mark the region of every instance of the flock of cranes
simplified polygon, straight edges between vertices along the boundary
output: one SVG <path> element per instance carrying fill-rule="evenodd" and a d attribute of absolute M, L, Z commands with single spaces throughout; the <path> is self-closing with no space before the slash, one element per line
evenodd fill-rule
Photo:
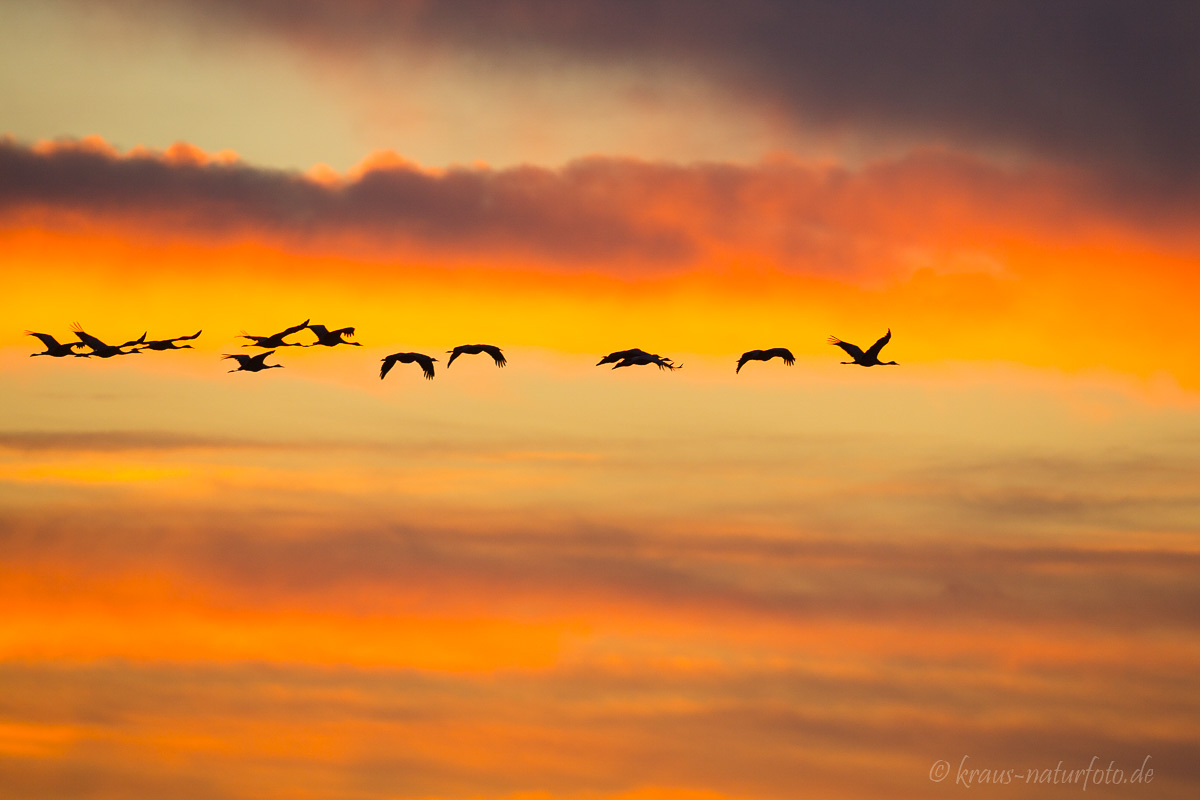
<path fill-rule="evenodd" d="M 356 330 L 352 327 L 330 330 L 324 325 L 314 325 L 307 321 L 269 336 L 256 336 L 242 332 L 238 335 L 251 341 L 241 346 L 261 348 L 265 351 L 256 355 L 238 354 L 223 354 L 221 359 L 234 359 L 240 366 L 228 372 L 258 372 L 284 365 L 265 363 L 279 348 L 347 345 L 362 346 L 351 340 Z M 76 322 L 71 329 L 79 341 L 60 343 L 50 334 L 25 331 L 41 341 L 47 350 L 31 356 L 110 358 L 114 356 L 135 354 L 146 350 L 161 351 L 193 348 L 191 344 L 178 344 L 198 338 L 202 332 L 167 339 L 146 341 L 146 332 L 140 338 L 112 346 L 85 332 Z M 660 370 L 679 370 L 683 365 L 674 363 L 671 358 L 634 348 L 610 353 L 595 365 L 613 364 L 612 369 L 653 364 Z M 846 352 L 852 360 L 839 363 L 868 367 L 878 365 L 897 365 L 895 361 L 882 362 L 878 355 L 891 338 L 890 330 L 865 351 L 855 345 L 831 336 L 828 341 Z M 426 379 L 434 379 L 436 358 L 421 353 L 403 352 L 389 355 L 382 359 L 380 379 L 384 379 L 396 364 L 419 364 Z M 483 344 L 469 344 L 455 347 L 446 363 L 447 370 L 459 356 L 485 354 L 492 358 L 497 367 L 504 367 L 508 362 L 498 346 Z M 735 375 L 749 361 L 767 361 L 779 357 L 790 367 L 796 359 L 787 348 L 747 351 L 737 361 Z M 307 329 L 316 336 L 316 340 L 306 344 L 285 339 Z"/>

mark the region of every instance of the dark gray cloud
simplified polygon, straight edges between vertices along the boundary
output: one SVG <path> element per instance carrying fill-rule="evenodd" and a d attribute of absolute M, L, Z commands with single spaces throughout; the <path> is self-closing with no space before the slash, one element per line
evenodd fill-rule
<path fill-rule="evenodd" d="M 955 0 L 752 0 L 738 3 L 710 0 L 467 0 L 453 3 L 301 0 L 177 0 L 199 24 L 268 30 L 299 41 L 355 55 L 365 48 L 450 48 L 505 66 L 553 66 L 567 60 L 609 65 L 680 66 L 745 96 L 755 96 L 805 125 L 830 130 L 869 130 L 904 138 L 1024 152 L 1124 172 L 1141 173 L 1175 184 L 1194 184 L 1200 174 L 1200 52 L 1200 6 L 1188 0 L 1160 0 L 1136 4 L 1117 0 L 984 0 L 966 3 Z"/>
<path fill-rule="evenodd" d="M 959 154 L 923 152 L 854 171 L 782 161 L 753 165 L 653 163 L 627 159 L 589 158 L 553 170 L 526 166 L 506 169 L 463 167 L 434 172 L 403 163 L 382 163 L 335 182 L 321 182 L 298 173 L 253 167 L 240 162 L 205 161 L 203 155 L 135 153 L 121 156 L 89 142 L 66 142 L 35 148 L 0 139 L 0 224 L 67 225 L 118 222 L 149 236 L 191 235 L 207 241 L 245 237 L 395 258 L 411 255 L 476 259 L 481 264 L 520 261 L 623 272 L 682 268 L 736 254 L 793 271 L 849 276 L 907 271 L 911 251 L 925 247 L 979 249 L 1020 236 L 1078 242 L 1107 227 L 1172 248 L 1197 249 L 1196 203 L 1157 198 L 1051 169 L 1002 169 Z"/>
<path fill-rule="evenodd" d="M 488 248 L 576 262 L 629 257 L 671 263 L 685 257 L 692 247 L 685 234 L 673 227 L 638 222 L 603 185 L 612 173 L 583 162 L 557 171 L 528 167 L 499 170 L 460 168 L 435 174 L 405 165 L 379 167 L 338 185 L 327 185 L 292 172 L 254 168 L 240 163 L 210 163 L 145 154 L 119 158 L 92 145 L 68 143 L 40 152 L 8 141 L 0 142 L 0 217 L 35 208 L 138 219 L 145 230 L 163 226 L 212 234 L 277 233 L 295 240 L 365 236 L 375 245 L 415 242 L 424 247 L 462 253 Z"/>

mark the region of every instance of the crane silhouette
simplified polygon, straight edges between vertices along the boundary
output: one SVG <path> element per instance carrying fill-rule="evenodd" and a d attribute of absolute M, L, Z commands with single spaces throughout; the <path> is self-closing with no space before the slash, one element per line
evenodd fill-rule
<path fill-rule="evenodd" d="M 421 366 L 425 378 L 432 380 L 434 376 L 434 368 L 433 363 L 438 359 L 419 353 L 410 352 L 406 353 L 396 353 L 383 358 L 379 376 L 382 381 L 396 363 L 417 363 Z"/>
<path fill-rule="evenodd" d="M 317 341 L 307 346 L 326 346 L 331 347 L 340 344 L 346 344 L 356 346 L 361 346 L 360 343 L 347 341 L 347 337 L 352 337 L 355 332 L 355 327 L 348 327 L 330 331 L 323 325 L 308 325 L 309 329 L 317 336 Z"/>
<path fill-rule="evenodd" d="M 766 350 L 754 350 L 746 352 L 738 359 L 735 374 L 739 373 L 741 368 L 749 361 L 755 360 L 764 361 L 764 362 L 776 357 L 782 358 L 785 364 L 789 366 L 793 365 L 795 360 L 794 356 L 788 349 L 779 347 Z"/>
<path fill-rule="evenodd" d="M 265 364 L 265 359 L 273 354 L 275 350 L 271 350 L 252 356 L 245 354 L 223 354 L 221 359 L 234 359 L 238 361 L 239 368 L 227 371 L 230 372 L 245 371 L 250 372 L 257 372 L 273 368 L 284 368 L 281 364 L 269 365 Z"/>
<path fill-rule="evenodd" d="M 615 365 L 612 369 L 630 366 L 656 364 L 660 370 L 665 369 L 672 370 L 683 368 L 682 364 L 676 365 L 670 362 L 670 360 L 656 355 L 647 354 L 628 356 Z"/>
<path fill-rule="evenodd" d="M 102 358 L 109 358 L 114 356 L 131 354 L 139 352 L 135 346 L 145 342 L 145 332 L 139 339 L 128 341 L 120 345 L 109 345 L 84 331 L 79 323 L 74 323 L 71 329 L 79 339 L 91 349 L 90 355 Z M 131 351 L 122 350 L 127 347 L 134 347 Z"/>
<path fill-rule="evenodd" d="M 485 353 L 491 356 L 497 367 L 504 367 L 507 362 L 500 348 L 493 345 L 477 344 L 472 345 L 463 345 L 457 346 L 451 351 L 445 351 L 452 354 L 446 365 L 447 370 L 457 357 L 464 354 L 468 354 L 473 355 L 481 353 Z"/>
<path fill-rule="evenodd" d="M 661 358 L 666 362 L 671 362 L 670 358 L 661 357 L 656 354 L 652 354 L 637 348 L 613 352 L 601 359 L 595 366 L 618 362 L 629 358 L 645 356 L 653 358 Z"/>
<path fill-rule="evenodd" d="M 240 338 L 252 339 L 252 343 L 241 345 L 245 347 L 259 347 L 273 349 L 288 346 L 304 346 L 299 343 L 291 342 L 285 342 L 284 338 L 308 327 L 309 319 L 305 322 L 269 336 L 257 336 L 246 334 L 244 330 L 239 334 Z"/>
<path fill-rule="evenodd" d="M 183 349 L 193 349 L 191 344 L 179 345 L 175 343 L 195 339 L 203 332 L 201 330 L 192 335 L 188 336 L 175 337 L 170 339 L 149 341 L 141 343 L 140 348 L 150 350 L 159 351 Z"/>
<path fill-rule="evenodd" d="M 86 343 L 82 341 L 63 343 L 59 343 L 52 335 L 25 330 L 25 334 L 37 337 L 47 349 L 43 352 L 30 354 L 30 357 L 37 356 L 66 357 L 65 356 L 86 357 L 90 354 L 74 352 L 74 348 L 84 347 Z"/>
<path fill-rule="evenodd" d="M 878 356 L 883 347 L 890 341 L 891 334 L 890 327 L 887 333 L 877 341 L 865 352 L 855 345 L 841 340 L 834 336 L 830 336 L 828 342 L 843 349 L 853 360 L 849 362 L 839 362 L 843 364 L 855 364 L 866 367 L 877 365 L 898 365 L 896 361 L 883 362 L 879 360 Z"/>

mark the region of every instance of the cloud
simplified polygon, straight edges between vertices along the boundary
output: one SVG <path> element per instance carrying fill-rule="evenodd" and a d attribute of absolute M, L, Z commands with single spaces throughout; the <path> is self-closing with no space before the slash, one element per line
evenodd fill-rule
<path fill-rule="evenodd" d="M 1194 204 L 1168 205 L 1051 169 L 1002 169 L 961 154 L 928 151 L 854 171 L 782 159 L 754 165 L 653 163 L 629 159 L 593 158 L 572 162 L 559 169 L 458 167 L 442 171 L 426 170 L 396 157 L 375 157 L 345 176 L 311 176 L 250 166 L 228 156 L 213 158 L 182 144 L 159 155 L 140 148 L 122 156 L 95 139 L 25 146 L 9 141 L 0 143 L 0 219 L 11 225 L 121 224 L 145 236 L 183 236 L 202 240 L 255 238 L 299 247 L 406 258 L 450 258 L 492 264 L 536 264 L 624 273 L 746 263 L 801 273 L 847 277 L 903 274 L 922 264 L 978 271 L 980 256 L 1022 240 L 1044 245 L 1102 242 L 1111 235 L 1151 242 L 1156 249 L 1192 253 L 1200 247 L 1193 229 Z"/>
<path fill-rule="evenodd" d="M 171 515 L 154 512 L 146 522 L 125 510 L 97 507 L 62 510 L 48 523 L 15 511 L 4 516 L 2 541 L 14 570 L 23 563 L 33 576 L 46 565 L 79 572 L 78 584 L 101 596 L 120 593 L 120 580 L 141 573 L 172 576 L 166 602 L 193 609 L 192 597 L 205 597 L 218 606 L 343 614 L 353 618 L 414 612 L 489 617 L 619 619 L 618 628 L 707 625 L 734 632 L 741 628 L 781 632 L 794 626 L 907 624 L 922 619 L 950 629 L 982 622 L 999 626 L 1091 626 L 1115 635 L 1145 629 L 1190 630 L 1200 626 L 1196 591 L 1184 577 L 1196 567 L 1196 555 L 1168 546 L 1135 550 L 1063 544 L 1029 545 L 965 544 L 943 536 L 903 545 L 878 539 L 845 541 L 797 533 L 785 540 L 747 531 L 702 530 L 691 535 L 660 531 L 649 525 L 535 518 L 523 523 L 485 514 L 475 525 L 448 512 L 424 513 L 415 509 L 383 519 L 343 508 L 339 514 L 299 517 L 295 510 L 214 510 L 192 513 L 186 503 L 174 503 Z M 992 651 L 987 642 L 968 645 Z"/>
<path fill-rule="evenodd" d="M 20 431 L 0 431 L 0 451 L 13 450 L 25 453 L 38 453 L 66 451 L 76 453 L 122 453 L 134 451 L 167 451 L 201 449 L 228 449 L 280 447 L 280 444 L 180 433 L 144 431 L 68 431 L 46 432 Z"/>
<path fill-rule="evenodd" d="M 191 12 L 187 25 L 265 31 L 348 58 L 403 47 L 406 51 L 447 50 L 498 69 L 551 71 L 563 62 L 652 69 L 666 65 L 700 76 L 743 98 L 749 96 L 807 129 L 871 135 L 1046 157 L 1112 171 L 1148 174 L 1169 185 L 1195 187 L 1200 175 L 1200 110 L 1192 100 L 1200 90 L 1200 10 L 1187 1 L 1132 5 L 1114 0 L 1071 0 L 1048 5 L 1031 0 L 977 3 L 931 0 L 900 4 L 871 0 L 763 0 L 733 4 L 711 0 L 652 0 L 634 3 L 605 0 L 472 0 L 448 5 L 410 0 L 379 2 L 177 0 L 175 5 Z M 134 2 L 142 14 L 153 6 Z"/>
<path fill-rule="evenodd" d="M 204 234 L 243 235 L 258 230 L 304 240 L 333 235 L 364 235 L 387 245 L 415 241 L 434 250 L 455 251 L 493 247 L 571 261 L 616 258 L 632 254 L 648 259 L 676 261 L 689 251 L 686 239 L 668 226 L 642 224 L 623 211 L 585 163 L 559 172 L 529 167 L 498 171 L 462 167 L 435 174 L 401 162 L 368 169 L 336 186 L 289 172 L 258 169 L 235 162 L 182 158 L 137 151 L 123 157 L 87 141 L 28 149 L 6 141 L 0 149 L 0 210 L 29 206 L 100 216 L 138 217 Z"/>

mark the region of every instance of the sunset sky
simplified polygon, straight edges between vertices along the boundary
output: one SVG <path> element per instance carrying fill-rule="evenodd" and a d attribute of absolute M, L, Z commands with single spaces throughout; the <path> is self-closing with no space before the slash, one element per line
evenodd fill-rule
<path fill-rule="evenodd" d="M 1200 6 L 1190 2 L 558 0 L 0 0 L 0 799 L 745 800 L 1071 796 L 1082 785 L 1033 784 L 1042 771 L 1100 769 L 1086 797 L 1191 798 L 1200 795 L 1200 150 Z M 354 346 L 277 349 L 278 370 L 229 374 L 248 334 L 267 335 L 305 321 L 355 329 Z M 109 343 L 193 335 L 192 349 L 108 358 L 47 358 L 29 330 L 72 342 L 74 322 Z M 671 357 L 681 370 L 595 367 L 605 353 L 636 347 Z M 846 366 L 830 335 L 867 347 L 890 329 L 884 367 Z M 382 357 L 409 350 L 439 358 L 432 382 L 412 363 L 378 377 Z M 751 362 L 734 374 L 743 351 L 789 347 L 797 363 Z M 500 345 L 507 368 L 480 354 L 445 363 L 456 344 Z M 971 769 L 1008 777 L 1002 786 L 964 785 Z"/>

